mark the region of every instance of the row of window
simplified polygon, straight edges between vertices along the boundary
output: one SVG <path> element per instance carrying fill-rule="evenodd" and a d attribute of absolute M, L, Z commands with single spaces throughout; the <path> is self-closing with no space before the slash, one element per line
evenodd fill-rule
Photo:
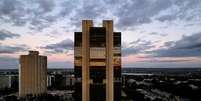
<path fill-rule="evenodd" d="M 90 40 L 89 44 L 90 42 L 90 47 L 106 47 L 106 38 L 105 33 L 92 33 L 94 34 L 90 34 Z M 113 43 L 114 47 L 121 47 L 121 33 L 119 32 L 115 32 L 113 40 L 114 41 Z M 75 47 L 79 47 L 82 46 L 82 32 L 76 32 L 75 35 Z"/>

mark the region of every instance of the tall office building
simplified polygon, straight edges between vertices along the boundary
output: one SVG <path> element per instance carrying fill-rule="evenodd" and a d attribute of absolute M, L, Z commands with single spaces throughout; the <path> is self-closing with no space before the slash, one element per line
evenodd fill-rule
<path fill-rule="evenodd" d="M 19 82 L 19 96 L 23 97 L 27 95 L 31 95 L 36 96 L 46 93 L 47 89 L 47 57 L 45 56 L 40 56 L 38 51 L 29 51 L 29 54 L 27 55 L 21 55 L 20 58 Z"/>
<path fill-rule="evenodd" d="M 104 20 L 103 23 L 103 27 L 93 27 L 93 22 L 90 20 L 83 20 L 82 23 L 82 32 L 75 32 L 74 55 L 75 76 L 76 80 L 75 87 L 75 101 L 120 101 L 121 93 L 121 33 L 119 32 L 113 32 L 113 21 L 111 20 Z"/>

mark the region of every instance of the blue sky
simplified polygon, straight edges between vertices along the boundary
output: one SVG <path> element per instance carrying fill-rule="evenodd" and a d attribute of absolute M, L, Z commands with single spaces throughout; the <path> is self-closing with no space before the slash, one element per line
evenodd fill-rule
<path fill-rule="evenodd" d="M 122 63 L 125 68 L 126 66 L 133 67 L 171 67 L 169 68 L 178 67 L 201 67 L 201 0 L 1 0 L 0 3 L 0 68 L 16 68 L 18 65 L 18 61 L 19 55 L 28 53 L 27 50 L 36 50 L 40 51 L 41 55 L 48 55 L 48 68 L 73 68 L 73 53 L 74 31 L 81 31 L 81 20 L 86 19 L 94 20 L 95 26 L 102 26 L 102 20 L 107 19 L 114 20 L 114 31 L 122 31 Z"/>

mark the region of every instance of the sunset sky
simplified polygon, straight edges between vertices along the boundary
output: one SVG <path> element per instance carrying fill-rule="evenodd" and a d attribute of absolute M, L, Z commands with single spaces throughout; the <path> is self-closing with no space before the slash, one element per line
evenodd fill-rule
<path fill-rule="evenodd" d="M 74 32 L 77 31 L 81 31 L 81 20 L 86 19 L 94 20 L 94 26 L 101 26 L 104 19 L 114 20 L 114 31 L 122 32 L 122 62 L 123 67 L 148 67 L 152 68 L 157 67 L 168 67 L 172 68 L 177 67 L 201 67 L 201 0 L 0 0 L 0 69 L 17 68 L 18 64 L 19 55 L 28 54 L 28 50 L 36 50 L 40 52 L 40 54 L 48 56 L 48 68 L 73 68 L 74 52 L 73 54 Z"/>

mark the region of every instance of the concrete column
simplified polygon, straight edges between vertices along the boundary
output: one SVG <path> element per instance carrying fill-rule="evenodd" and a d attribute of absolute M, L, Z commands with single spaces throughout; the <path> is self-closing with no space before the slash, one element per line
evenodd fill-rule
<path fill-rule="evenodd" d="M 42 82 L 41 75 L 42 77 L 41 73 L 42 75 L 41 71 L 42 73 L 42 68 L 44 68 L 42 65 L 42 59 L 43 61 L 42 56 L 38 56 L 37 61 L 37 81 L 36 79 L 37 82 L 36 87 L 37 85 L 36 91 L 37 89 L 37 95 L 42 93 L 41 88 L 43 87 L 40 87 L 44 85 L 39 84 Z M 45 75 L 44 73 L 43 75 Z"/>
<path fill-rule="evenodd" d="M 90 72 L 89 68 L 90 64 L 89 62 L 90 56 L 89 39 L 89 30 L 91 26 L 92 28 L 93 24 L 92 20 L 83 20 L 82 23 L 82 101 L 90 101 Z"/>
<path fill-rule="evenodd" d="M 45 73 L 44 78 L 44 89 L 43 93 L 47 92 L 47 71 L 48 73 L 47 68 L 47 57 L 43 57 L 44 63 L 44 75 Z"/>
<path fill-rule="evenodd" d="M 106 29 L 106 101 L 114 101 L 114 82 L 113 84 L 114 79 L 113 64 L 113 21 L 111 20 L 104 20 L 103 23 L 103 27 L 107 28 Z"/>
<path fill-rule="evenodd" d="M 42 92 L 42 86 L 41 88 L 42 84 L 41 86 L 42 78 L 41 80 L 42 72 L 42 67 L 43 69 L 42 62 L 42 57 L 38 56 L 41 58 L 38 58 L 38 72 L 37 70 L 38 74 L 38 78 L 37 76 L 38 80 L 38 85 L 37 83 L 38 88 L 37 88 L 39 93 L 41 94 Z"/>
<path fill-rule="evenodd" d="M 34 57 L 34 65 L 33 69 L 34 67 L 33 74 L 33 95 L 36 96 L 37 94 L 37 85 L 36 87 L 37 83 L 37 75 L 38 77 L 37 73 L 38 63 L 37 58 L 39 57 L 35 56 Z"/>
<path fill-rule="evenodd" d="M 21 87 L 23 83 L 22 82 L 22 75 L 21 77 L 22 73 L 22 70 L 21 65 L 23 64 L 19 64 L 18 66 L 19 70 L 18 68 L 19 74 L 19 78 L 18 76 L 19 80 L 18 78 L 19 86 L 18 84 L 19 90 L 19 96 L 23 95 L 22 94 L 22 87 Z M 20 63 L 24 60 L 20 59 Z M 20 56 L 20 58 L 21 58 L 21 57 Z"/>

